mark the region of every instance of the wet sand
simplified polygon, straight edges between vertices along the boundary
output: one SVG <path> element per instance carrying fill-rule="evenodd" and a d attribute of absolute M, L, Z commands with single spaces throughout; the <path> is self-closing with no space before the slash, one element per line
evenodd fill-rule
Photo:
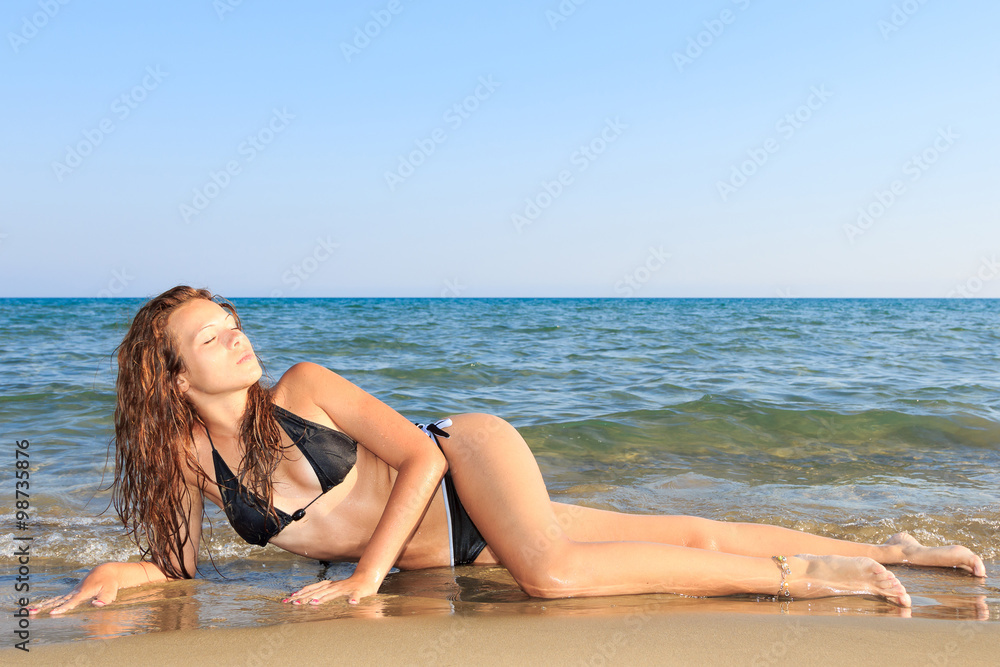
<path fill-rule="evenodd" d="M 204 629 L 163 632 L 104 640 L 88 640 L 35 647 L 29 654 L 8 648 L 0 656 L 5 664 L 131 665 L 139 662 L 163 665 L 262 665 L 271 663 L 431 665 L 539 663 L 564 665 L 647 664 L 854 665 L 868 663 L 935 665 L 995 664 L 1000 650 L 1000 624 L 977 621 L 953 621 L 907 618 L 820 615 L 790 611 L 776 604 L 772 614 L 754 614 L 628 609 L 604 614 L 539 616 L 474 614 L 426 615 L 403 617 L 352 618 L 287 624 L 254 629 Z"/>

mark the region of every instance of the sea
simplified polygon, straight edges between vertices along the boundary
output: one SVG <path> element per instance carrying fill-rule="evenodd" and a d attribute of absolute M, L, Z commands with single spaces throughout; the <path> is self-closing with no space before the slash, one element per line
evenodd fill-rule
<path fill-rule="evenodd" d="M 530 599 L 501 567 L 471 566 L 391 573 L 378 595 L 354 607 L 340 601 L 317 607 L 285 605 L 280 599 L 313 580 L 349 576 L 353 564 L 314 561 L 242 542 L 216 507 L 209 505 L 198 579 L 121 591 L 114 605 L 30 619 L 31 645 L 90 640 L 184 628 L 251 627 L 324 619 L 422 614 L 583 614 L 727 611 L 758 613 L 883 615 L 995 622 L 1000 616 L 1000 300 L 717 299 L 297 299 L 233 298 L 246 330 L 273 381 L 298 361 L 311 361 L 333 369 L 415 422 L 466 412 L 496 413 L 518 428 L 535 455 L 553 500 L 624 512 L 692 515 L 726 521 L 765 522 L 842 539 L 878 543 L 904 529 L 928 545 L 965 544 L 988 562 L 985 581 L 951 569 L 891 567 L 914 598 L 911 611 L 865 596 L 779 602 L 768 596 L 698 598 L 667 594 L 557 600 Z M 22 596 L 34 601 L 69 592 L 91 568 L 103 562 L 138 559 L 110 502 L 116 348 L 143 299 L 0 299 L 0 414 L 6 507 L 0 558 L 0 606 L 15 611 Z M 6 612 L 10 644 L 19 619 Z"/>

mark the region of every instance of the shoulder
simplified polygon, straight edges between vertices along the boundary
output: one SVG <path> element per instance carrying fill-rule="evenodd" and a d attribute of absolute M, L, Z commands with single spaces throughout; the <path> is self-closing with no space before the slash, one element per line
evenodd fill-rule
<path fill-rule="evenodd" d="M 346 380 L 331 370 L 313 362 L 299 362 L 290 367 L 281 377 L 274 388 L 274 395 L 276 402 L 281 397 L 290 397 L 313 394 L 318 390 L 330 383 L 338 384 Z"/>
<path fill-rule="evenodd" d="M 351 397 L 356 387 L 350 382 L 333 371 L 318 364 L 310 362 L 301 362 L 295 364 L 286 371 L 275 386 L 273 392 L 273 399 L 275 403 L 307 419 L 344 430 L 340 425 L 344 410 L 351 405 Z"/>
<path fill-rule="evenodd" d="M 314 380 L 324 375 L 336 375 L 332 371 L 318 364 L 311 362 L 298 362 L 290 367 L 281 377 L 278 384 L 280 386 L 289 382 L 297 382 Z"/>

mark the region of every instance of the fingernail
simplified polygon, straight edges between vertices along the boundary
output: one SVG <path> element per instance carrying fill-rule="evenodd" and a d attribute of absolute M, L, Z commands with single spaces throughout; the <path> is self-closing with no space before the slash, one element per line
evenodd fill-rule
<path fill-rule="evenodd" d="M 300 600 L 296 600 L 292 603 L 297 605 L 301 604 L 301 602 Z"/>
<path fill-rule="evenodd" d="M 291 598 L 287 598 L 282 600 L 282 603 L 286 603 L 290 601 L 288 600 Z"/>
<path fill-rule="evenodd" d="M 350 599 L 349 602 L 349 604 L 357 604 L 357 599 Z"/>

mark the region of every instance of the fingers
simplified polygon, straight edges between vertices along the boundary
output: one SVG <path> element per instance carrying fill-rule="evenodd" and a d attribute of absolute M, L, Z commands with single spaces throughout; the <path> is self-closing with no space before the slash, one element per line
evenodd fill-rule
<path fill-rule="evenodd" d="M 309 603 L 317 603 L 348 594 L 348 589 L 342 581 L 321 581 L 306 586 L 292 594 L 288 599 L 294 604 Z"/>
<path fill-rule="evenodd" d="M 58 615 L 66 612 L 76 607 L 79 603 L 80 599 L 79 594 L 69 595 L 58 598 L 58 602 L 50 611 L 50 615 Z"/>
<path fill-rule="evenodd" d="M 53 607 L 55 607 L 70 599 L 71 594 L 67 594 L 59 597 L 45 599 L 28 609 L 30 615 L 34 615 Z"/>
<path fill-rule="evenodd" d="M 80 592 L 70 596 L 63 603 L 51 610 L 50 615 L 58 615 L 71 610 L 80 604 L 80 602 L 89 597 Z"/>
<path fill-rule="evenodd" d="M 368 591 L 351 584 L 350 579 L 340 581 L 323 581 L 314 583 L 304 587 L 282 601 L 286 603 L 299 604 L 306 603 L 316 605 L 324 603 L 340 597 L 346 597 L 349 604 L 357 604 L 361 598 L 374 594 L 375 590 Z"/>
<path fill-rule="evenodd" d="M 341 582 L 333 582 L 326 581 L 315 583 L 305 587 L 294 593 L 283 601 L 295 604 L 301 604 L 305 603 L 314 604 L 318 604 L 345 595 L 349 592 L 341 585 Z"/>
<path fill-rule="evenodd" d="M 105 586 L 95 590 L 76 590 L 69 594 L 45 600 L 29 609 L 29 615 L 34 615 L 51 608 L 50 615 L 59 615 L 70 611 L 78 606 L 84 601 L 92 599 L 92 605 L 102 607 L 115 601 L 117 594 L 117 586 Z"/>

